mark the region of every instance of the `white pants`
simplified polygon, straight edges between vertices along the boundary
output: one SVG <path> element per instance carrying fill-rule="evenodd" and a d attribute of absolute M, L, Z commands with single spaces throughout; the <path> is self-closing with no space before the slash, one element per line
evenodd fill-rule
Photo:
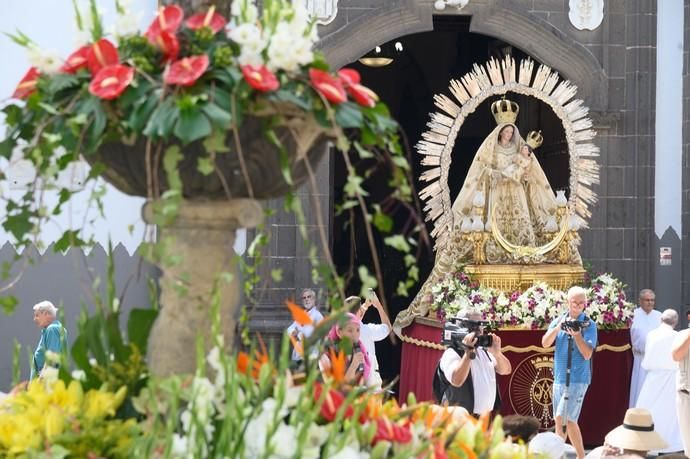
<path fill-rule="evenodd" d="M 684 449 L 684 454 L 690 458 L 690 395 L 679 391 L 677 394 L 677 411 L 679 423 Z"/>

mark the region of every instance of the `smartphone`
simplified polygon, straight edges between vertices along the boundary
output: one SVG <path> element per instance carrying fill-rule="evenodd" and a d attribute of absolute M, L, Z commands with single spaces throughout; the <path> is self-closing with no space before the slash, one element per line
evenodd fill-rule
<path fill-rule="evenodd" d="M 378 298 L 376 292 L 371 288 L 369 288 L 368 291 L 368 298 L 373 301 L 377 301 L 378 303 Z"/>

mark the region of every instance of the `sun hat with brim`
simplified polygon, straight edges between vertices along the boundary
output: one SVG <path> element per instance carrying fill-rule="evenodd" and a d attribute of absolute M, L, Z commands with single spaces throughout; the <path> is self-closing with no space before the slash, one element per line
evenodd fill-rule
<path fill-rule="evenodd" d="M 605 438 L 605 442 L 612 446 L 628 450 L 641 451 L 646 451 L 661 450 L 667 447 L 667 443 L 654 429 L 653 419 L 649 411 L 639 408 L 631 408 L 626 411 L 623 424 L 617 427 L 608 433 Z"/>

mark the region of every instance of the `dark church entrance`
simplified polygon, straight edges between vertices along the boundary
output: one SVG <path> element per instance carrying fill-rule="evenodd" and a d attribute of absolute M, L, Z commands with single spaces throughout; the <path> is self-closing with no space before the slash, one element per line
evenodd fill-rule
<path fill-rule="evenodd" d="M 431 112 L 436 110 L 432 100 L 435 94 L 443 93 L 449 95 L 448 86 L 451 79 L 458 79 L 472 70 L 473 63 L 484 63 L 492 57 L 499 59 L 510 54 L 518 61 L 527 57 L 525 53 L 505 42 L 469 32 L 470 17 L 464 16 L 436 16 L 434 20 L 434 30 L 398 38 L 381 46 L 384 54 L 389 54 L 393 60 L 390 64 L 379 67 L 367 66 L 358 61 L 346 66 L 358 69 L 362 76 L 362 82 L 375 91 L 389 107 L 394 118 L 398 120 L 404 132 L 402 142 L 408 149 L 408 160 L 412 168 L 413 177 L 419 177 L 422 171 L 418 155 L 413 149 L 425 129 Z M 545 141 L 536 154 L 554 190 L 568 189 L 569 171 L 565 134 L 559 119 L 547 105 L 536 99 L 517 94 L 509 93 L 507 97 L 521 105 L 517 124 L 523 137 L 530 130 L 541 130 Z M 488 107 L 496 99 L 489 99 L 464 121 L 454 146 L 449 183 L 452 200 L 458 194 L 476 151 L 482 141 L 496 125 Z M 407 308 L 433 267 L 434 255 L 430 245 L 421 246 L 418 251 L 419 281 L 403 297 L 395 294 L 398 281 L 406 277 L 406 269 L 400 254 L 383 243 L 380 237 L 376 243 L 382 267 L 387 301 L 392 322 L 398 312 Z M 347 274 L 353 265 L 366 265 L 373 272 L 373 264 L 364 229 L 361 220 L 352 222 L 348 213 L 333 216 L 332 229 L 332 251 L 334 260 L 341 274 Z M 377 353 L 384 381 L 389 381 L 399 373 L 400 343 L 394 344 L 387 340 L 377 344 Z M 346 178 L 346 169 L 342 159 L 336 154 L 333 163 L 333 198 L 335 203 L 341 202 Z M 374 197 L 388 194 L 385 176 L 374 174 L 363 183 L 364 188 Z M 397 229 L 410 224 L 409 211 L 395 212 Z M 356 294 L 361 286 L 351 281 L 347 294 Z M 376 313 L 371 311 L 364 321 L 377 321 Z M 416 179 L 415 187 L 423 186 Z M 427 231 L 431 231 L 431 225 L 427 223 Z"/>

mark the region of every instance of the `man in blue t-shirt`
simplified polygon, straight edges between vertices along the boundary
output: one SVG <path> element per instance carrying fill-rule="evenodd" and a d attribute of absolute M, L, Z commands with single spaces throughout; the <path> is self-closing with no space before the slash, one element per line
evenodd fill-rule
<path fill-rule="evenodd" d="M 581 287 L 576 286 L 569 289 L 567 294 L 568 312 L 562 316 L 552 321 L 547 331 L 542 338 L 542 347 L 551 347 L 555 340 L 554 365 L 553 404 L 556 433 L 565 439 L 569 437 L 572 444 L 576 451 L 578 459 L 585 458 L 585 452 L 581 432 L 577 423 L 586 391 L 591 381 L 591 359 L 597 344 L 597 333 L 596 326 L 583 312 L 586 305 L 586 291 Z M 568 365 L 568 351 L 570 339 L 572 352 L 571 356 L 569 384 L 566 388 L 566 377 Z M 563 416 L 567 417 L 567 437 L 563 429 Z M 567 326 L 575 321 L 586 326 Z M 565 400 L 566 390 L 568 394 L 568 401 Z"/>
<path fill-rule="evenodd" d="M 59 355 L 63 349 L 65 337 L 65 331 L 62 325 L 57 319 L 57 308 L 49 301 L 43 301 L 33 306 L 33 318 L 34 322 L 41 331 L 41 335 L 33 359 L 30 380 L 40 376 L 46 366 L 46 353 L 49 351 Z M 56 367 L 56 362 L 49 363 L 49 366 Z"/>

